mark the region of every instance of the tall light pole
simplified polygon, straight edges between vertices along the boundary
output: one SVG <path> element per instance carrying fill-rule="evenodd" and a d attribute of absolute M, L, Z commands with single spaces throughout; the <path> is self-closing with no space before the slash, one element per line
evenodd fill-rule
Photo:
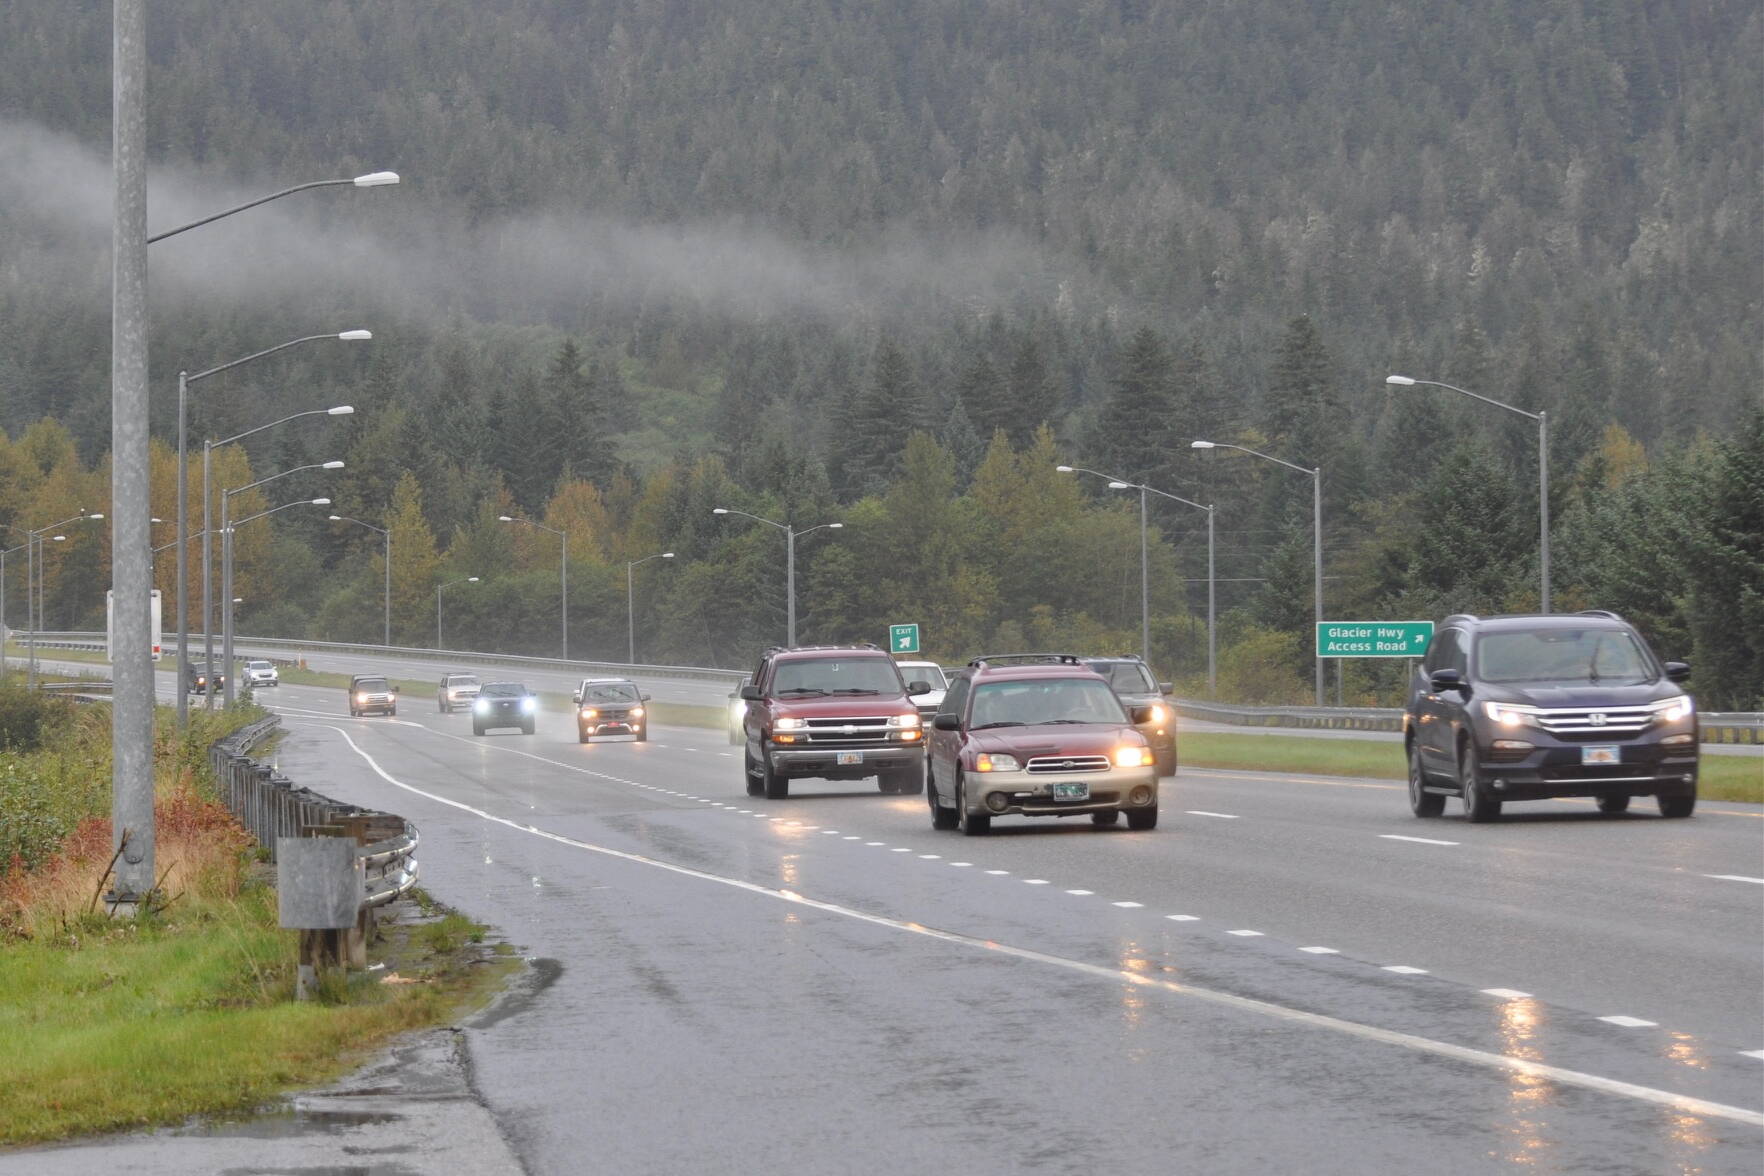
<path fill-rule="evenodd" d="M 436 589 L 436 643 L 435 647 L 438 651 L 443 648 L 442 631 L 442 591 L 446 588 L 462 583 L 472 583 L 479 582 L 479 576 L 470 576 L 456 579 L 438 585 Z"/>
<path fill-rule="evenodd" d="M 385 586 L 384 591 L 384 631 L 383 644 L 390 647 L 391 593 L 390 532 L 388 528 L 381 528 L 357 519 L 331 514 L 328 520 L 346 522 L 361 526 L 378 533 L 383 537 L 384 543 Z"/>
<path fill-rule="evenodd" d="M 46 526 L 27 531 L 27 598 L 30 609 L 30 631 L 28 657 L 27 682 L 34 687 L 37 675 L 36 658 L 36 633 L 46 612 L 46 605 L 41 582 L 43 567 L 37 553 L 42 550 L 42 542 L 46 535 L 76 521 L 105 519 L 104 513 L 83 512 Z M 66 535 L 56 534 L 50 540 L 58 543 L 66 540 Z"/>
<path fill-rule="evenodd" d="M 565 531 L 547 526 L 525 518 L 501 515 L 498 520 L 507 523 L 525 525 L 557 535 L 560 540 L 561 651 L 562 660 L 568 660 L 567 550 L 568 535 Z"/>
<path fill-rule="evenodd" d="M 628 629 L 628 664 L 635 665 L 634 638 L 634 588 L 633 571 L 634 567 L 655 559 L 672 559 L 676 553 L 664 552 L 627 563 Z"/>
<path fill-rule="evenodd" d="M 303 336 L 230 362 L 195 373 L 179 372 L 177 411 L 177 571 L 176 606 L 178 617 L 178 679 L 181 684 L 188 677 L 188 614 L 186 601 L 188 516 L 187 511 L 187 402 L 189 385 L 230 369 L 307 342 L 326 339 L 349 341 L 371 340 L 371 331 L 352 329 L 336 333 Z M 181 687 L 177 693 L 177 712 L 180 729 L 187 723 L 187 693 Z M 207 493 L 205 448 L 205 507 Z M 203 628 L 207 628 L 207 615 L 205 611 Z"/>
<path fill-rule="evenodd" d="M 211 594 L 212 573 L 211 530 L 209 512 L 212 498 L 211 483 L 212 454 L 214 450 L 260 432 L 304 417 L 318 415 L 338 416 L 353 415 L 353 406 L 341 405 L 326 409 L 310 410 L 292 414 L 234 435 L 219 442 L 204 441 L 203 468 L 202 626 L 204 633 L 205 660 L 212 674 L 214 660 Z M 214 691 L 205 691 L 205 707 L 213 709 Z"/>
<path fill-rule="evenodd" d="M 1445 388 L 1536 421 L 1538 426 L 1538 452 L 1540 511 L 1540 542 L 1541 612 L 1548 615 L 1551 611 L 1550 547 L 1550 508 L 1548 458 L 1548 411 L 1530 412 L 1471 391 L 1438 381 L 1417 379 L 1395 374 L 1386 377 L 1386 384 L 1399 386 L 1424 385 Z"/>
<path fill-rule="evenodd" d="M 1141 601 L 1142 659 L 1149 667 L 1150 663 L 1149 620 L 1149 594 L 1147 496 L 1147 487 L 1089 469 L 1064 465 L 1058 465 L 1055 470 L 1064 473 L 1084 473 L 1107 480 L 1112 488 L 1133 488 L 1139 491 L 1141 553 Z"/>
<path fill-rule="evenodd" d="M 344 468 L 345 462 L 339 460 L 294 467 L 241 486 L 222 490 L 221 526 L 223 551 L 222 566 L 222 620 L 223 642 L 221 672 L 226 684 L 226 704 L 231 705 L 234 700 L 232 637 L 232 556 L 234 523 L 230 522 L 230 503 L 232 496 L 296 473 L 314 469 L 334 470 Z M 303 500 L 315 505 L 330 505 L 330 499 Z M 209 671 L 211 675 L 215 672 L 210 658 Z M 206 692 L 212 697 L 213 690 Z"/>
<path fill-rule="evenodd" d="M 842 529 L 844 523 L 838 522 L 826 523 L 798 530 L 789 525 L 738 510 L 718 507 L 713 509 L 713 515 L 739 515 L 774 527 L 785 532 L 787 546 L 787 645 L 794 646 L 796 642 L 795 542 L 797 538 L 820 529 Z"/>
<path fill-rule="evenodd" d="M 1197 449 L 1230 449 L 1249 454 L 1310 476 L 1313 481 L 1314 574 L 1314 615 L 1316 623 L 1320 625 L 1323 620 L 1323 580 L 1321 502 L 1321 467 L 1307 468 L 1261 452 L 1234 444 L 1196 440 L 1191 442 L 1191 447 Z M 1324 706 L 1324 659 L 1318 656 L 1315 661 L 1315 706 Z"/>

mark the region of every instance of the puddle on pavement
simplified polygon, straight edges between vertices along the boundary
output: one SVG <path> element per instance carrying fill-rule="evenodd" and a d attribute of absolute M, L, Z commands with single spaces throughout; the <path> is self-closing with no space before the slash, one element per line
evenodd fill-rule
<path fill-rule="evenodd" d="M 473 1029 L 486 1029 L 533 1007 L 540 995 L 561 977 L 564 967 L 559 960 L 548 958 L 534 958 L 526 961 L 527 969 L 515 982 L 511 989 L 480 1015 L 466 1024 Z"/>
<path fill-rule="evenodd" d="M 311 1108 L 288 1108 L 268 1112 L 242 1122 L 212 1125 L 203 1130 L 202 1134 L 214 1136 L 259 1139 L 275 1139 L 308 1136 L 337 1135 L 359 1127 L 401 1121 L 403 1116 L 395 1113 Z"/>

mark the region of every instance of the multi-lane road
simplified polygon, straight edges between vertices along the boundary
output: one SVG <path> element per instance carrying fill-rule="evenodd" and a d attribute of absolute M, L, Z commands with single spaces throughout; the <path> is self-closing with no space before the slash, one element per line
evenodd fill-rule
<path fill-rule="evenodd" d="M 577 744 L 568 712 L 542 714 L 537 735 L 472 736 L 468 714 L 439 715 L 431 696 L 405 697 L 395 718 L 349 719 L 341 691 L 285 686 L 258 696 L 284 715 L 281 771 L 328 794 L 406 814 L 422 828 L 424 886 L 502 933 L 536 962 L 526 996 L 465 1031 L 474 1089 L 530 1172 L 1472 1172 L 1517 1167 L 1543 1171 L 1757 1173 L 1764 1159 L 1764 813 L 1754 806 L 1705 802 L 1691 821 L 1603 817 L 1588 803 L 1531 804 L 1492 826 L 1411 819 L 1401 787 L 1384 781 L 1183 769 L 1149 834 L 1069 822 L 999 822 L 985 839 L 932 831 L 922 797 L 882 797 L 870 786 L 805 784 L 783 803 L 748 798 L 722 731 L 659 727 L 648 743 Z M 330 665 L 432 679 L 440 671 L 363 658 Z"/>

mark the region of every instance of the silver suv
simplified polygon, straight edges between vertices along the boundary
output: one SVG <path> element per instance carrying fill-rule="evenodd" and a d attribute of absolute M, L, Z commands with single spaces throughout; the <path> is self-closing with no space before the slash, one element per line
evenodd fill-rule
<path fill-rule="evenodd" d="M 438 710 L 444 713 L 451 713 L 458 709 L 469 709 L 479 694 L 480 682 L 475 675 L 467 673 L 452 673 L 441 676 L 437 693 Z"/>

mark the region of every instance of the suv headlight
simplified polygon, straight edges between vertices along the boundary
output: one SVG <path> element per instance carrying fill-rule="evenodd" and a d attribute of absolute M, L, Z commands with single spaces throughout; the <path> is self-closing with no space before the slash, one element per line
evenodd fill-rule
<path fill-rule="evenodd" d="M 978 772 L 1020 771 L 1020 764 L 1014 756 L 1003 754 L 994 754 L 982 753 L 977 756 L 974 769 Z"/>
<path fill-rule="evenodd" d="M 897 714 L 889 717 L 887 725 L 891 728 L 918 728 L 921 724 L 920 715 L 916 712 Z"/>
<path fill-rule="evenodd" d="M 1677 722 L 1689 718 L 1694 712 L 1694 703 L 1687 694 L 1650 703 L 1649 709 L 1657 721 L 1667 723 Z"/>
<path fill-rule="evenodd" d="M 488 701 L 483 699 L 479 699 L 474 704 L 474 711 L 481 713 L 486 713 L 490 710 L 490 705 Z"/>
<path fill-rule="evenodd" d="M 521 709 L 523 713 L 532 713 L 536 708 L 536 700 L 530 697 L 521 699 Z"/>
<path fill-rule="evenodd" d="M 644 716 L 645 712 L 645 708 L 640 705 L 631 708 L 627 715 L 632 718 L 640 718 Z"/>
<path fill-rule="evenodd" d="M 594 719 L 598 717 L 598 712 L 595 708 L 583 707 L 580 713 L 580 717 L 584 719 Z"/>
<path fill-rule="evenodd" d="M 1150 747 L 1124 746 L 1116 749 L 1113 756 L 1115 766 L 1121 768 L 1133 768 L 1152 765 L 1156 762 L 1154 754 Z"/>
<path fill-rule="evenodd" d="M 1537 725 L 1537 711 L 1536 707 L 1507 703 L 1483 702 L 1483 710 L 1489 719 L 1505 727 L 1513 727 L 1525 725 Z"/>
<path fill-rule="evenodd" d="M 1169 718 L 1169 712 L 1163 704 L 1149 704 L 1149 722 L 1156 724 L 1164 723 Z"/>
<path fill-rule="evenodd" d="M 780 730 L 790 730 L 807 728 L 807 719 L 800 717 L 786 717 L 775 719 L 774 728 Z"/>

